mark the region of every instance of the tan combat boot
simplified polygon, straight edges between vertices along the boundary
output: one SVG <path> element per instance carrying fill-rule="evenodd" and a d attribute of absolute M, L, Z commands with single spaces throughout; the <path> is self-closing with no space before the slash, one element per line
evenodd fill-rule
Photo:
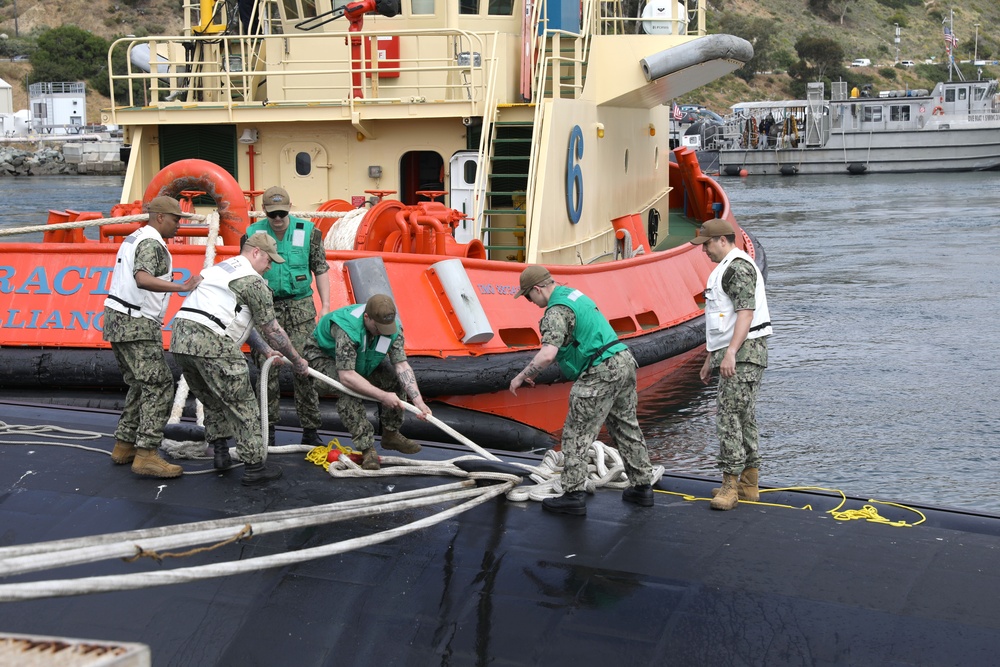
<path fill-rule="evenodd" d="M 363 451 L 362 460 L 362 468 L 365 470 L 380 470 L 380 463 L 378 455 L 374 445 L 371 446 Z"/>
<path fill-rule="evenodd" d="M 738 476 L 732 474 L 724 473 L 724 480 L 719 492 L 712 500 L 710 504 L 711 508 L 715 510 L 732 510 L 738 505 Z"/>
<path fill-rule="evenodd" d="M 132 471 L 136 474 L 161 478 L 172 478 L 181 476 L 183 469 L 181 466 L 168 463 L 161 458 L 156 449 L 136 449 L 135 456 L 132 466 Z"/>
<path fill-rule="evenodd" d="M 136 455 L 136 449 L 133 443 L 129 443 L 121 440 L 116 440 L 111 456 L 112 461 L 116 464 L 120 465 L 132 463 Z"/>
<path fill-rule="evenodd" d="M 745 500 L 753 502 L 759 502 L 760 498 L 758 484 L 758 468 L 745 468 L 740 475 L 738 493 L 740 500 Z"/>
<path fill-rule="evenodd" d="M 381 442 L 382 448 L 388 450 L 394 450 L 404 454 L 414 454 L 421 451 L 421 446 L 415 442 L 407 438 L 397 431 L 383 430 Z"/>
<path fill-rule="evenodd" d="M 738 484 L 738 499 L 747 501 L 759 502 L 758 473 L 758 468 L 747 468 L 741 473 Z M 710 490 L 713 498 L 719 494 L 721 487 L 716 487 Z"/>

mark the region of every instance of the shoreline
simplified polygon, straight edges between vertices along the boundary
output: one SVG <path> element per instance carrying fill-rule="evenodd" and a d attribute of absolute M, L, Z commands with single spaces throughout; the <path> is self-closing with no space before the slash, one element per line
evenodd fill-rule
<path fill-rule="evenodd" d="M 90 142 L 63 142 L 57 145 L 40 146 L 36 149 L 32 150 L 10 146 L 0 146 L 0 178 L 7 177 L 59 175 L 123 175 L 125 171 L 125 164 L 121 159 L 122 142 L 118 140 L 102 140 Z"/>

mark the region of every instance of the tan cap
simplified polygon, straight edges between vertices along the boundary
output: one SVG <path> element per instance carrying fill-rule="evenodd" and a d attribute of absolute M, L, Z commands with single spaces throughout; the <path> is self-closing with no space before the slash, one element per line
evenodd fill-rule
<path fill-rule="evenodd" d="M 262 198 L 262 207 L 265 212 L 278 211 L 289 211 L 291 205 L 288 193 L 285 189 L 279 186 L 272 186 L 265 191 Z"/>
<path fill-rule="evenodd" d="M 543 266 L 537 265 L 533 265 L 524 269 L 520 275 L 520 289 L 515 295 L 515 299 L 524 295 L 533 287 L 551 279 L 551 275 L 548 269 Z"/>
<path fill-rule="evenodd" d="M 697 245 L 703 244 L 712 238 L 735 234 L 735 231 L 731 223 L 727 219 L 718 218 L 704 222 L 699 231 L 699 235 L 690 241 L 691 243 Z"/>
<path fill-rule="evenodd" d="M 253 234 L 248 237 L 245 245 L 257 248 L 266 252 L 274 263 L 284 263 L 285 259 L 278 253 L 275 240 L 265 232 L 261 231 Z"/>
<path fill-rule="evenodd" d="M 179 205 L 178 201 L 172 197 L 168 196 L 158 196 L 151 200 L 147 206 L 147 213 L 154 213 L 169 214 L 184 218 L 191 218 L 194 214 L 182 212 Z"/>
<path fill-rule="evenodd" d="M 388 296 L 383 294 L 379 294 L 371 297 L 366 303 L 365 313 L 370 319 L 374 321 L 376 328 L 381 335 L 391 335 L 397 332 L 396 317 L 396 309 L 392 299 Z"/>

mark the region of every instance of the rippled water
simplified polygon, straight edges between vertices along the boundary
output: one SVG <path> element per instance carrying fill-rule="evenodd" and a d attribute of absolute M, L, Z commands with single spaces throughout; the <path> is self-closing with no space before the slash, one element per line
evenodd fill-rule
<path fill-rule="evenodd" d="M 757 236 L 767 252 L 769 270 L 767 290 L 775 334 L 769 340 L 769 362 L 758 404 L 763 459 L 762 480 L 771 485 L 813 485 L 838 487 L 853 495 L 1000 511 L 1000 482 L 997 450 L 1000 445 L 1000 360 L 1000 277 L 996 256 L 1000 226 L 1000 173 L 959 174 L 722 179 L 738 219 Z M 715 474 L 714 457 L 718 447 L 714 432 L 715 388 L 700 386 L 697 362 L 671 384 L 643 393 L 641 419 L 655 458 L 674 470 Z"/>
<path fill-rule="evenodd" d="M 841 488 L 851 495 L 1000 511 L 1000 392 L 996 387 L 1000 365 L 1000 274 L 995 257 L 1000 229 L 1000 173 L 722 179 L 737 216 L 763 243 L 769 262 L 768 297 L 775 332 L 769 341 L 770 360 L 758 404 L 764 462 L 761 479 L 769 485 L 815 485 Z M 674 471 L 716 475 L 715 386 L 704 387 L 697 378 L 701 359 L 696 359 L 667 383 L 643 393 L 639 414 L 654 457 Z M 119 196 L 121 177 L 0 178 L 4 207 L 0 228 L 43 223 L 46 208 L 108 211 Z"/>

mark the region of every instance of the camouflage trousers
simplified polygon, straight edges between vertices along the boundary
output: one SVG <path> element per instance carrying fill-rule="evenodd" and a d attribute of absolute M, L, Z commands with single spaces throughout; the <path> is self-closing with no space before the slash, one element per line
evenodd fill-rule
<path fill-rule="evenodd" d="M 716 431 L 720 442 L 720 453 L 717 460 L 719 467 L 724 473 L 738 475 L 746 468 L 759 468 L 761 461 L 758 451 L 759 435 L 756 417 L 756 399 L 763 374 L 764 368 L 755 364 L 745 363 L 737 363 L 735 376 L 731 378 L 720 378 L 718 386 Z"/>
<path fill-rule="evenodd" d="M 203 357 L 174 353 L 174 357 L 183 372 L 191 391 L 204 405 L 205 415 L 206 441 L 211 441 L 235 436 L 237 451 L 241 460 L 248 464 L 258 463 L 263 459 L 264 447 L 258 402 L 251 386 L 246 360 L 241 355 L 237 358 L 221 357 Z"/>
<path fill-rule="evenodd" d="M 645 441 L 637 420 L 636 364 L 630 352 L 622 351 L 591 368 L 575 381 L 570 391 L 568 412 L 563 429 L 561 446 L 565 459 L 562 482 L 565 493 L 582 490 L 587 474 L 586 449 L 597 439 L 602 423 L 606 425 L 611 438 L 622 456 L 627 477 L 633 485 L 651 484 L 652 470 Z"/>
<path fill-rule="evenodd" d="M 303 429 L 317 429 L 321 427 L 321 419 L 318 394 L 312 378 L 299 376 L 293 373 L 293 388 L 296 413 Z M 276 308 L 277 320 L 287 334 L 295 350 L 302 354 L 306 343 L 315 328 L 315 319 L 292 323 L 287 311 Z M 267 388 L 269 425 L 273 427 L 280 421 L 279 367 L 273 364 L 269 373 Z M 267 357 L 253 351 L 252 358 L 258 369 L 262 366 Z"/>
<path fill-rule="evenodd" d="M 352 436 L 354 448 L 362 451 L 374 446 L 374 428 L 368 418 L 364 400 L 345 394 L 330 390 L 337 398 L 337 408 L 340 419 Z M 402 399 L 407 400 L 393 368 L 385 359 L 366 380 L 381 390 L 393 392 Z M 334 360 L 324 353 L 315 344 L 307 347 L 307 360 L 312 368 L 334 379 L 339 379 Z M 403 410 L 387 408 L 377 402 L 382 430 L 400 431 L 403 421 Z"/>
<path fill-rule="evenodd" d="M 163 439 L 163 428 L 168 420 L 174 396 L 173 376 L 165 360 L 162 342 L 154 340 L 140 340 L 138 341 L 112 343 L 112 349 L 124 379 L 129 388 L 122 413 L 115 432 L 116 439 L 133 444 L 139 448 L 159 448 Z"/>

